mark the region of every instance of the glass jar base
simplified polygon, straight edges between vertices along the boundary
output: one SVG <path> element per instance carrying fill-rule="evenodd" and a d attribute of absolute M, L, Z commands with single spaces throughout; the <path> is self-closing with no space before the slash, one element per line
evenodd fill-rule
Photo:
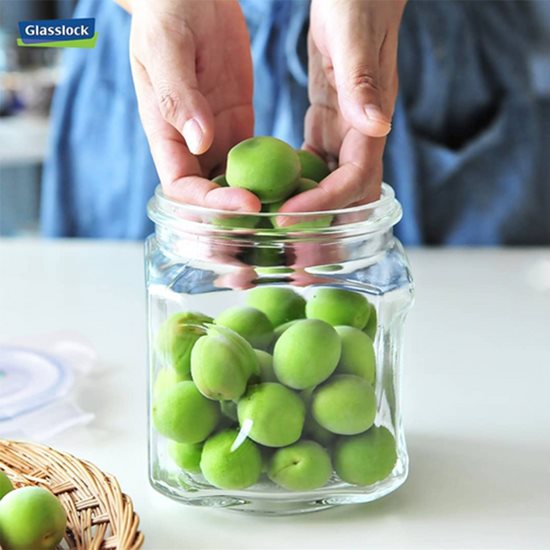
<path fill-rule="evenodd" d="M 297 493 L 291 496 L 287 493 L 256 494 L 252 491 L 245 491 L 226 493 L 222 491 L 210 490 L 206 491 L 198 490 L 195 497 L 192 492 L 183 492 L 179 489 L 158 480 L 150 480 L 152 487 L 163 495 L 188 505 L 223 509 L 233 511 L 245 512 L 255 514 L 281 516 L 315 512 L 346 504 L 360 504 L 377 500 L 399 488 L 405 481 L 408 473 L 406 469 L 399 472 L 394 471 L 391 476 L 380 482 L 368 487 L 359 487 L 345 486 L 340 489 L 332 487 L 325 490 L 305 493 Z"/>

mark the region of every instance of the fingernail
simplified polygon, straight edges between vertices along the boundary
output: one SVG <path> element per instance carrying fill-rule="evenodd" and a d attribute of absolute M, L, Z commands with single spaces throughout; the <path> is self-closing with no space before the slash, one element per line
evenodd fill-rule
<path fill-rule="evenodd" d="M 382 135 L 386 135 L 391 129 L 391 122 L 382 114 L 377 106 L 373 105 L 367 105 L 363 108 L 368 119 L 373 123 L 377 125 Z"/>
<path fill-rule="evenodd" d="M 202 130 L 200 125 L 196 119 L 190 119 L 185 122 L 183 129 L 183 135 L 185 139 L 187 146 L 192 154 L 199 154 L 203 136 Z"/>

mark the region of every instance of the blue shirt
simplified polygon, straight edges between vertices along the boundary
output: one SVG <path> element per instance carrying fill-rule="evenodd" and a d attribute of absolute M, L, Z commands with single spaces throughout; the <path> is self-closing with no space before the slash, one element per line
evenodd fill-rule
<path fill-rule="evenodd" d="M 521 2 L 422 2 L 409 2 L 401 25 L 399 54 L 400 92 L 384 159 L 384 179 L 394 187 L 404 209 L 404 218 L 395 231 L 405 244 L 550 244 L 550 186 L 545 179 L 550 170 L 550 131 L 549 87 L 537 82 L 536 74 L 547 74 L 540 67 L 550 59 L 548 37 L 536 24 L 544 19 L 539 13 L 550 13 L 550 5 Z M 110 0 L 81 0 L 76 16 L 95 16 L 99 37 L 95 50 L 67 50 L 65 56 L 66 78 L 57 91 L 53 102 L 51 151 L 43 175 L 42 227 L 45 235 L 141 239 L 153 230 L 146 216 L 146 203 L 158 181 L 137 110 L 128 57 L 130 16 Z M 275 135 L 298 147 L 303 141 L 303 117 L 308 105 L 306 39 L 309 3 L 303 0 L 241 0 L 251 35 L 255 85 L 256 135 Z"/>

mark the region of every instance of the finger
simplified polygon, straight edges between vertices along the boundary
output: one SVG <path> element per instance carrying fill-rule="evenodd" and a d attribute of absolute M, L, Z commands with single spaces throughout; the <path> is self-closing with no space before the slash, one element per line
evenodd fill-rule
<path fill-rule="evenodd" d="M 388 134 L 391 129 L 391 121 L 385 113 L 383 107 L 383 96 L 385 91 L 380 80 L 379 60 L 380 44 L 374 30 L 369 28 L 368 20 L 355 22 L 351 25 L 346 25 L 348 32 L 340 34 L 340 39 L 332 42 L 329 47 L 330 60 L 334 71 L 334 78 L 338 94 L 338 101 L 344 117 L 348 122 L 360 132 L 373 137 L 382 137 Z M 366 17 L 361 12 L 358 17 Z"/>
<path fill-rule="evenodd" d="M 201 167 L 198 158 L 189 151 L 181 135 L 162 117 L 150 82 L 144 68 L 134 59 L 131 63 L 141 119 L 164 192 L 169 198 L 190 204 L 231 211 L 258 212 L 261 207 L 259 199 L 247 190 L 232 188 L 221 188 L 211 181 L 202 177 Z"/>
<path fill-rule="evenodd" d="M 214 137 L 214 125 L 213 114 L 207 101 L 198 88 L 196 69 L 196 48 L 192 31 L 184 25 L 175 29 L 161 23 L 154 25 L 151 31 L 155 33 L 155 39 L 148 42 L 148 49 L 139 52 L 140 45 L 137 40 L 135 47 L 142 63 L 146 68 L 162 117 L 183 136 L 190 151 L 196 155 L 206 152 L 211 145 Z"/>
<path fill-rule="evenodd" d="M 316 188 L 291 198 L 280 209 L 281 214 L 288 212 L 301 212 L 329 210 L 343 208 L 358 202 L 370 202 L 379 198 L 382 173 L 382 158 L 385 142 L 384 138 L 373 138 L 363 135 L 353 129 L 347 134 L 342 145 L 340 156 L 340 166 L 320 183 Z M 296 223 L 296 219 L 291 217 L 279 216 L 277 220 L 279 225 L 286 226 Z"/>

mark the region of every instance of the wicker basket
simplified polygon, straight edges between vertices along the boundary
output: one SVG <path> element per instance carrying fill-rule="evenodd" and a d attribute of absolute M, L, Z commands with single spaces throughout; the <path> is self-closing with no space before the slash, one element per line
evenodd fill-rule
<path fill-rule="evenodd" d="M 139 549 L 143 543 L 143 536 L 139 531 L 139 517 L 134 513 L 132 503 L 129 497 L 121 492 L 118 482 L 114 477 L 105 474 L 90 463 L 42 445 L 20 442 L 0 440 L 0 467 L 10 478 L 16 487 L 31 485 L 42 486 L 48 489 L 57 496 L 67 512 L 68 521 L 67 532 L 61 548 L 84 550 L 114 549 L 121 550 Z"/>

